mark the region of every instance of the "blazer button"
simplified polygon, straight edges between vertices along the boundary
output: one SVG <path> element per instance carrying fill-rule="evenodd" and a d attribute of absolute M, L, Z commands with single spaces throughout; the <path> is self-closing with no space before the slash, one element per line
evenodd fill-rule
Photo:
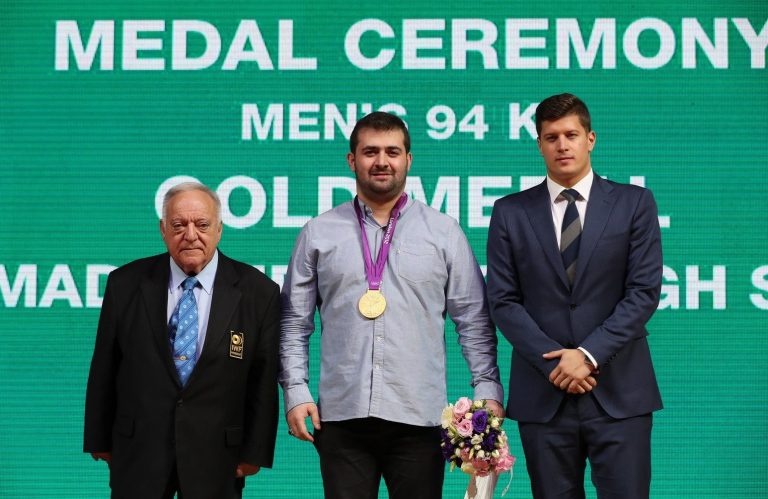
<path fill-rule="evenodd" d="M 177 407 L 182 407 L 183 405 L 183 401 L 184 400 L 180 399 L 176 402 Z"/>
<path fill-rule="evenodd" d="M 570 310 L 575 310 L 577 307 L 577 305 L 573 303 L 569 305 Z"/>

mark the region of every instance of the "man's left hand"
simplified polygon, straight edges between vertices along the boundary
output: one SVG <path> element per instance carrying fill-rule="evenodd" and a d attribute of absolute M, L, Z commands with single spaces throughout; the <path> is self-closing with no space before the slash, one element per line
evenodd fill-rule
<path fill-rule="evenodd" d="M 583 352 L 577 349 L 562 349 L 542 354 L 545 359 L 551 359 L 560 358 L 558 366 L 549 374 L 549 380 L 562 390 L 567 390 L 573 381 L 580 382 L 584 380 L 592 373 L 592 369 L 585 363 L 585 356 Z"/>
<path fill-rule="evenodd" d="M 239 463 L 236 470 L 236 477 L 241 478 L 247 476 L 253 475 L 259 472 L 260 468 L 259 466 L 255 466 L 247 463 Z"/>
<path fill-rule="evenodd" d="M 503 406 L 497 401 L 489 399 L 486 399 L 486 408 L 493 412 L 494 416 L 503 419 L 505 416 L 505 412 Z"/>

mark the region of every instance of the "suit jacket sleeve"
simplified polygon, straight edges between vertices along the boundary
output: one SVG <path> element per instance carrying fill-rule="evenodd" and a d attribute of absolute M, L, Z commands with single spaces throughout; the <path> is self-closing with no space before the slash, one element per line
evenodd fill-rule
<path fill-rule="evenodd" d="M 119 351 L 116 344 L 118 318 L 118 311 L 114 294 L 114 279 L 111 274 L 108 278 L 97 330 L 96 341 L 87 385 L 85 415 L 84 441 L 83 452 L 106 452 L 112 450 L 112 440 L 111 436 L 114 418 L 116 401 L 115 386 L 115 376 L 120 359 Z"/>
<path fill-rule="evenodd" d="M 512 344 L 516 352 L 541 373 L 545 378 L 557 365 L 557 360 L 547 360 L 542 357 L 543 353 L 564 348 L 560 344 L 545 333 L 523 307 L 523 292 L 518 276 L 507 216 L 512 208 L 501 204 L 504 200 L 495 203 L 490 223 L 487 247 L 487 291 L 491 317 L 507 340 Z"/>
<path fill-rule="evenodd" d="M 241 452 L 241 461 L 261 467 L 271 467 L 273 462 L 278 414 L 278 394 L 277 383 L 280 306 L 279 288 L 276 284 L 269 288 L 270 293 L 257 294 L 268 302 L 261 324 L 255 356 L 249 375 L 246 399 L 244 427 L 245 431 L 245 440 Z"/>
<path fill-rule="evenodd" d="M 650 190 L 642 189 L 636 208 L 629 223 L 631 224 L 626 273 L 624 279 L 624 296 L 615 307 L 613 313 L 587 336 L 580 346 L 586 349 L 601 364 L 607 362 L 624 346 L 629 342 L 647 335 L 646 324 L 658 306 L 660 293 L 663 264 L 660 229 L 658 219 L 656 203 Z"/>

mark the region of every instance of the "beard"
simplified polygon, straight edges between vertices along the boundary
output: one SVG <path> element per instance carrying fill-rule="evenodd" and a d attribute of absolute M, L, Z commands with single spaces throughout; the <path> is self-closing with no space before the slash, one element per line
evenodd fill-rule
<path fill-rule="evenodd" d="M 370 198 L 388 200 L 404 192 L 406 178 L 404 174 L 401 179 L 390 168 L 384 169 L 371 169 L 368 174 L 363 179 L 359 173 L 360 168 L 356 163 L 355 168 L 355 174 L 357 189 L 366 197 Z M 387 173 L 386 180 L 382 179 L 375 179 L 372 173 L 377 171 Z"/>

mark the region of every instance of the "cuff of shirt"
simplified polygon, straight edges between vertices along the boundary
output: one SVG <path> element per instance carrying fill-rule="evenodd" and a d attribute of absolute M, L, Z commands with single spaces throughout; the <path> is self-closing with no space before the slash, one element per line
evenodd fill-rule
<path fill-rule="evenodd" d="M 585 355 L 592 364 L 596 370 L 599 367 L 595 359 L 586 349 L 582 347 L 578 347 L 578 350 L 585 354 Z"/>
<path fill-rule="evenodd" d="M 474 389 L 474 400 L 494 400 L 503 405 L 504 401 L 503 387 L 498 383 L 488 381 L 477 383 Z"/>
<path fill-rule="evenodd" d="M 313 403 L 314 401 L 307 385 L 303 384 L 301 385 L 296 385 L 283 390 L 285 414 L 298 405 L 305 403 Z"/>

